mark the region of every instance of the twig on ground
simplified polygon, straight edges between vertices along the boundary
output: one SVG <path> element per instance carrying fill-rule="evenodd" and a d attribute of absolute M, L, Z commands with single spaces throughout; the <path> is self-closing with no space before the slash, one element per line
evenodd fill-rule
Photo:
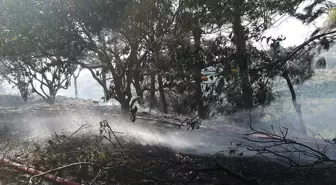
<path fill-rule="evenodd" d="M 125 165 L 123 164 L 116 165 L 110 166 L 105 166 L 101 167 L 97 165 L 90 162 L 76 162 L 78 163 L 74 163 L 66 165 L 61 167 L 55 168 L 39 174 L 35 175 L 31 177 L 30 176 L 29 183 L 31 184 L 33 183 L 33 179 L 35 178 L 42 177 L 48 174 L 56 172 L 73 167 L 78 166 L 86 165 L 88 166 L 92 166 L 100 168 L 100 170 L 108 170 L 114 168 L 122 167 Z"/>
<path fill-rule="evenodd" d="M 335 138 L 331 141 L 327 139 L 326 139 L 320 134 L 318 135 L 327 143 L 331 144 L 332 145 L 336 145 L 336 138 Z"/>
<path fill-rule="evenodd" d="M 88 125 L 86 124 L 81 125 L 76 131 L 73 132 L 73 133 L 60 143 L 55 146 L 61 146 L 62 145 L 71 138 L 78 132 L 84 128 L 84 127 Z"/>
<path fill-rule="evenodd" d="M 102 172 L 101 168 L 95 177 L 91 182 L 90 185 L 94 185 L 93 184 L 101 174 Z"/>
<path fill-rule="evenodd" d="M 250 142 L 260 144 L 258 145 L 247 144 L 248 150 L 256 152 L 260 155 L 267 158 L 264 154 L 271 154 L 279 158 L 280 161 L 287 163 L 290 167 L 301 168 L 314 168 L 318 165 L 324 162 L 329 162 L 336 165 L 336 160 L 331 159 L 326 155 L 328 142 L 322 149 L 316 141 L 316 149 L 306 144 L 297 141 L 293 139 L 288 139 L 288 129 L 283 127 L 280 131 L 280 134 L 276 134 L 273 128 L 273 132 L 263 131 L 257 130 L 253 128 L 252 124 L 252 120 L 251 111 L 249 113 L 249 119 L 248 123 L 252 133 L 245 134 L 244 139 Z M 313 160 L 310 164 L 301 164 L 301 158 L 302 160 L 307 157 Z M 265 136 L 261 139 L 253 139 L 245 136 L 252 136 L 258 135 Z M 298 154 L 298 158 L 297 161 L 286 155 L 289 154 Z M 272 150 L 275 148 L 282 149 L 280 150 Z M 333 164 L 329 166 L 334 166 Z"/>
<path fill-rule="evenodd" d="M 70 171 L 72 167 L 77 167 L 92 166 L 96 170 L 92 176 L 92 180 L 90 180 L 90 184 L 92 184 L 101 178 L 101 174 L 104 172 L 108 172 L 113 168 L 124 169 L 124 170 L 139 174 L 141 176 L 145 179 L 147 178 L 148 180 L 155 181 L 160 184 L 171 183 L 171 184 L 175 183 L 192 184 L 195 180 L 201 173 L 214 172 L 225 173 L 227 176 L 237 180 L 246 185 L 256 185 L 259 183 L 253 179 L 249 179 L 225 166 L 218 164 L 213 167 L 199 167 L 195 168 L 186 166 L 181 167 L 174 172 L 171 178 L 161 178 L 143 170 L 137 167 L 134 168 L 132 167 L 135 159 L 129 158 L 125 155 L 122 144 L 119 139 L 106 120 L 100 122 L 101 130 L 101 134 L 96 146 L 98 143 L 102 143 L 102 139 L 106 139 L 109 143 L 114 144 L 114 140 L 112 143 L 113 136 L 117 141 L 121 150 L 120 156 L 123 155 L 126 159 L 119 162 L 113 162 L 117 164 L 111 165 L 96 165 L 99 163 L 85 162 L 79 162 L 66 165 L 61 167 L 55 168 L 45 172 L 33 176 L 29 178 L 29 183 L 32 183 L 35 178 L 44 177 L 52 173 L 61 172 L 64 170 Z M 183 175 L 185 176 L 177 176 L 176 174 Z M 183 173 L 179 171 L 183 169 Z M 119 148 L 118 146 L 114 148 Z"/>
<path fill-rule="evenodd" d="M 113 131 L 109 124 L 107 120 L 104 120 L 100 122 L 101 132 L 102 135 L 102 130 L 103 130 L 107 133 L 108 133 L 109 136 L 108 141 L 111 142 L 112 142 L 112 141 L 111 132 L 118 143 L 123 154 L 125 156 L 124 150 L 122 145 L 115 133 L 115 131 Z M 106 139 L 108 138 L 106 137 L 105 137 Z M 108 130 L 105 129 L 107 128 Z"/>
<path fill-rule="evenodd" d="M 109 134 L 110 139 L 111 141 L 111 137 L 110 134 L 112 133 L 114 137 L 118 143 L 121 149 L 124 147 L 122 145 L 115 133 L 115 131 L 113 131 L 109 124 L 107 120 L 102 120 L 104 121 L 100 122 L 101 127 Z M 108 128 L 108 130 L 105 129 Z"/>

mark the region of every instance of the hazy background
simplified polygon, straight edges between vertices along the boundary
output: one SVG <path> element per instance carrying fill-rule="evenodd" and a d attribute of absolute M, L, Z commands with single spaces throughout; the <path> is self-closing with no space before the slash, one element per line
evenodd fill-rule
<path fill-rule="evenodd" d="M 106 114 L 100 114 L 93 108 L 98 105 L 91 102 L 93 101 L 63 100 L 57 100 L 66 104 L 64 110 L 70 110 L 61 115 L 55 113 L 55 115 L 36 116 L 33 112 L 23 119 L 19 120 L 22 128 L 26 134 L 25 139 L 44 137 L 48 137 L 55 132 L 61 132 L 70 133 L 76 130 L 83 124 L 89 124 L 90 128 L 86 132 L 98 132 L 99 121 L 103 119 L 107 119 L 115 130 L 122 132 L 124 135 L 128 135 L 130 139 L 135 139 L 145 144 L 153 144 L 169 146 L 177 149 L 213 153 L 227 149 L 230 144 L 231 140 L 238 139 L 240 136 L 229 134 L 234 129 L 239 132 L 245 132 L 229 125 L 225 117 L 217 117 L 212 120 L 204 122 L 204 129 L 191 132 L 186 132 L 182 130 L 164 130 L 157 127 L 150 127 L 148 123 L 140 121 L 136 124 L 132 124 L 111 113 L 118 108 L 109 106 L 105 108 L 111 112 Z M 298 97 L 298 101 L 302 106 L 303 116 L 310 132 L 320 133 L 327 137 L 336 137 L 336 125 L 333 120 L 336 120 L 336 55 L 336 47 L 329 51 L 321 54 L 327 61 L 327 68 L 322 70 L 316 70 L 316 74 L 309 80 L 302 85 L 295 87 Z M 268 123 L 280 122 L 290 127 L 297 124 L 297 118 L 287 86 L 282 80 L 278 80 L 278 85 L 276 89 L 281 97 L 278 101 L 267 107 L 267 112 L 275 116 Z M 301 44 L 315 28 L 314 25 L 308 27 L 301 24 L 301 22 L 293 19 L 282 18 L 274 29 L 268 31 L 265 35 L 285 35 L 287 39 L 284 43 L 284 47 Z M 78 92 L 79 98 L 85 99 L 98 100 L 103 96 L 103 92 L 99 84 L 95 81 L 87 70 L 83 70 L 78 79 Z M 36 103 L 23 106 L 23 112 L 28 112 L 32 109 L 48 109 L 50 106 L 43 104 Z M 0 88 L 0 93 L 11 94 L 18 94 L 17 90 L 14 89 L 8 84 L 4 82 Z M 69 97 L 75 97 L 75 92 L 74 87 L 70 87 L 69 89 L 60 91 L 58 95 Z M 322 25 L 323 18 L 320 18 L 316 25 Z M 267 122 L 264 127 L 270 127 Z M 60 103 L 54 105 L 60 107 Z"/>

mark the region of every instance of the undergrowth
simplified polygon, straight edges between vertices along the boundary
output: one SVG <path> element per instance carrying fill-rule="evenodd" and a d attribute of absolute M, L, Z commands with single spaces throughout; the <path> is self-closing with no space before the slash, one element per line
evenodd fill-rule
<path fill-rule="evenodd" d="M 118 136 L 116 132 L 112 131 L 107 122 L 102 122 L 100 132 L 95 135 L 71 135 L 69 136 L 56 134 L 47 141 L 41 144 L 35 144 L 22 156 L 11 159 L 17 162 L 21 163 L 39 170 L 83 184 L 118 184 L 122 185 L 143 184 L 228 184 L 232 185 L 247 184 L 251 185 L 260 184 L 319 184 L 323 180 L 324 184 L 332 184 L 336 182 L 336 178 L 330 175 L 332 172 L 328 172 L 312 175 L 308 175 L 302 171 L 296 170 L 288 170 L 279 163 L 268 161 L 262 158 L 254 157 L 246 157 L 234 147 L 220 155 L 199 156 L 188 154 L 179 153 L 165 147 L 160 146 L 142 145 L 135 142 L 131 142 Z M 0 170 L 0 177 L 3 182 L 7 179 L 6 184 L 29 184 L 40 184 L 47 183 L 41 175 L 34 176 L 30 176 L 24 173 L 16 171 L 12 168 L 4 165 Z"/>

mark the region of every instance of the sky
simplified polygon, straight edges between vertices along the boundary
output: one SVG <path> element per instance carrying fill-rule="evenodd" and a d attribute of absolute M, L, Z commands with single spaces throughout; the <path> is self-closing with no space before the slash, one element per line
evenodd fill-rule
<path fill-rule="evenodd" d="M 317 27 L 321 27 L 324 23 L 326 19 L 326 16 L 322 16 L 312 23 L 308 25 L 305 25 L 300 21 L 296 19 L 288 17 L 285 17 L 279 20 L 277 24 L 272 28 L 266 31 L 265 36 L 278 36 L 282 35 L 286 37 L 286 41 L 283 41 L 283 46 L 286 47 L 296 45 L 298 45 L 304 42 L 309 36 Z"/>

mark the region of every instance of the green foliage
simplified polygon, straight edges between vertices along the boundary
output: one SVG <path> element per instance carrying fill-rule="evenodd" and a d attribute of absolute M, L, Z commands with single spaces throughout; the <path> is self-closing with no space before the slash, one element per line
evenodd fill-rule
<path fill-rule="evenodd" d="M 323 4 L 317 0 L 305 8 L 305 19 L 296 10 L 305 0 L 279 1 L 208 0 L 146 0 L 142 1 L 130 0 L 101 1 L 83 0 L 72 0 L 66 1 L 56 0 L 1 0 L 0 33 L 2 63 L 5 67 L 3 76 L 21 88 L 24 95 L 28 84 L 33 91 L 48 99 L 56 95 L 59 89 L 68 87 L 73 73 L 78 65 L 88 69 L 104 90 L 107 99 L 113 98 L 119 101 L 124 109 L 128 110 L 129 103 L 133 95 L 131 90 L 134 86 L 137 96 L 142 96 L 145 92 L 158 90 L 149 88 L 149 82 L 151 74 L 163 76 L 163 84 L 159 85 L 164 90 L 163 94 L 172 91 L 175 95 L 188 96 L 179 100 L 192 112 L 198 108 L 196 89 L 200 82 L 200 68 L 206 71 L 209 67 L 216 71 L 210 76 L 211 84 L 202 83 L 202 99 L 207 110 L 225 107 L 225 113 L 232 113 L 246 107 L 246 89 L 251 89 L 250 98 L 254 106 L 266 106 L 275 99 L 272 89 L 274 79 L 282 74 L 284 68 L 289 71 L 291 79 L 298 83 L 302 83 L 313 75 L 311 68 L 312 54 L 308 51 L 320 44 L 325 50 L 330 48 L 332 38 L 321 39 L 318 43 L 305 50 L 310 54 L 299 52 L 290 61 L 299 65 L 287 65 L 276 61 L 286 58 L 290 52 L 282 52 L 281 42 L 286 38 L 263 37 L 263 32 L 273 26 L 274 16 L 287 14 L 309 22 L 315 17 L 314 7 Z M 49 88 L 49 93 L 42 93 L 30 83 L 37 80 Z M 252 47 L 252 41 L 268 43 L 269 47 L 266 51 Z M 194 40 L 200 30 L 200 42 L 198 46 Z M 203 37 L 209 33 L 214 35 L 212 39 Z M 105 75 L 112 77 L 109 85 Z"/>
<path fill-rule="evenodd" d="M 20 91 L 25 90 L 20 94 L 27 94 L 27 86 L 29 85 L 32 91 L 38 94 L 50 103 L 53 103 L 58 90 L 62 88 L 67 89 L 70 84 L 70 79 L 77 66 L 67 62 L 71 59 L 70 52 L 74 53 L 71 43 L 67 37 L 69 32 L 65 32 L 68 28 L 65 24 L 66 15 L 60 13 L 58 7 L 53 4 L 49 1 L 42 1 L 38 2 L 31 0 L 17 2 L 15 1 L 3 1 L 4 5 L 0 8 L 5 14 L 0 18 L 4 20 L 0 24 L 3 29 L 1 33 L 2 43 L 2 47 L 0 51 L 2 58 L 2 65 L 5 69 L 3 74 L 4 78 L 19 87 Z M 42 85 L 36 88 L 33 81 L 38 81 Z M 19 6 L 12 6 L 11 3 L 17 4 Z M 47 88 L 47 92 L 42 88 Z"/>

